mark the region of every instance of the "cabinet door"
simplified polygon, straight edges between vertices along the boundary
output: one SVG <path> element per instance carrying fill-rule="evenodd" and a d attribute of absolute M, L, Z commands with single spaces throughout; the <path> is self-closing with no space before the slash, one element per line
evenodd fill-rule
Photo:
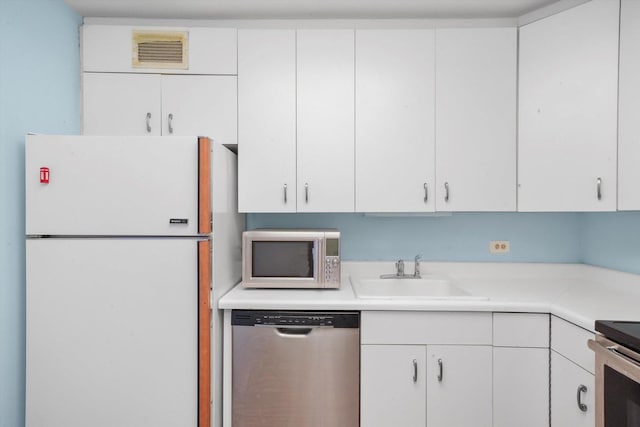
<path fill-rule="evenodd" d="M 618 49 L 619 1 L 594 0 L 568 10 L 524 26 L 520 30 L 519 124 L 518 171 L 518 210 L 523 211 L 603 211 L 616 209 L 616 180 Z"/>
<path fill-rule="evenodd" d="M 551 427 L 593 427 L 595 423 L 595 407 L 594 402 L 595 386 L 594 375 L 553 351 L 551 351 Z M 578 405 L 578 396 L 582 403 L 586 405 L 586 411 L 581 410 Z M 579 387 L 586 386 L 586 391 L 579 393 Z"/>
<path fill-rule="evenodd" d="M 640 170 L 637 166 L 640 159 L 640 99 L 640 3 L 636 0 L 622 0 L 621 7 L 620 49 L 619 100 L 618 157 L 618 210 L 640 210 Z"/>
<path fill-rule="evenodd" d="M 219 143 L 228 144 L 237 144 L 237 78 L 233 76 L 206 76 L 171 75 L 162 77 L 162 135 L 179 135 L 206 136 Z"/>
<path fill-rule="evenodd" d="M 516 211 L 516 124 L 517 28 L 436 29 L 436 211 Z"/>
<path fill-rule="evenodd" d="M 427 427 L 457 426 L 492 427 L 492 346 L 452 346 L 428 345 L 427 350 Z"/>
<path fill-rule="evenodd" d="M 419 345 L 362 345 L 361 350 L 361 425 L 368 427 L 387 427 L 392 426 L 415 427 L 424 427 L 426 420 L 425 413 L 426 391 L 425 387 L 426 367 L 426 347 Z"/>
<path fill-rule="evenodd" d="M 161 135 L 161 104 L 161 75 L 144 75 L 101 73 L 83 73 L 83 106 L 83 134 L 90 135 Z"/>
<path fill-rule="evenodd" d="M 295 212 L 296 208 L 296 47 L 295 30 L 251 30 L 238 30 L 238 133 L 239 145 L 238 172 L 239 210 L 243 212 Z"/>
<path fill-rule="evenodd" d="M 356 151 L 356 212 L 412 212 L 433 211 L 435 206 L 434 199 L 434 91 L 435 80 L 434 63 L 434 30 L 356 30 L 356 123 L 355 127 Z"/>
<path fill-rule="evenodd" d="M 297 212 L 352 212 L 354 207 L 354 30 L 297 30 L 297 208 Z"/>
<path fill-rule="evenodd" d="M 493 351 L 493 427 L 540 427 L 549 425 L 549 348 L 531 348 L 495 347 Z"/>

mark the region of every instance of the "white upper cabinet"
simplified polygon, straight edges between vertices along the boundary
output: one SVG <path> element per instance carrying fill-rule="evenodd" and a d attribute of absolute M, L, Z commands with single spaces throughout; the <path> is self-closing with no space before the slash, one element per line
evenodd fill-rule
<path fill-rule="evenodd" d="M 112 73 L 83 73 L 83 135 L 146 135 L 207 136 L 219 143 L 232 144 L 237 143 L 237 111 L 236 107 L 237 93 L 237 78 L 233 76 L 207 76 Z"/>
<path fill-rule="evenodd" d="M 636 0 L 622 0 L 621 7 L 619 97 L 618 160 L 618 210 L 640 210 L 640 169 L 638 165 L 640 158 L 640 3 Z"/>
<path fill-rule="evenodd" d="M 238 165 L 239 211 L 244 212 L 296 212 L 296 30 L 260 30 L 248 29 L 238 31 Z"/>
<path fill-rule="evenodd" d="M 354 212 L 354 30 L 297 30 L 297 212 Z"/>
<path fill-rule="evenodd" d="M 90 135 L 161 135 L 161 75 L 153 75 L 107 73 L 83 73 L 82 98 L 82 114 L 83 134 Z"/>
<path fill-rule="evenodd" d="M 237 76 L 203 76 L 169 75 L 162 77 L 162 99 L 163 135 L 189 135 L 208 136 L 216 142 L 224 144 L 237 144 Z"/>
<path fill-rule="evenodd" d="M 465 28 L 461 29 L 436 29 L 436 91 L 435 95 L 436 175 L 435 199 L 437 211 L 516 211 L 516 123 L 517 59 L 517 28 Z"/>
<path fill-rule="evenodd" d="M 594 0 L 520 28 L 519 123 L 518 174 L 518 211 L 604 211 L 616 209 L 616 162 L 619 2 L 610 0 Z"/>
<path fill-rule="evenodd" d="M 356 30 L 355 115 L 356 170 L 355 175 L 356 197 L 355 210 L 361 212 L 422 212 L 435 210 L 434 186 L 435 182 L 434 148 L 435 140 L 434 120 L 435 52 L 434 30 Z"/>
<path fill-rule="evenodd" d="M 85 72 L 169 73 L 184 74 L 204 74 L 233 75 L 237 74 L 237 30 L 230 28 L 170 27 L 133 26 L 123 25 L 84 25 L 82 29 L 82 67 Z M 152 57 L 158 58 L 157 54 L 168 54 L 163 59 L 152 64 L 143 64 L 135 63 L 137 41 L 152 42 L 146 46 L 154 48 L 148 50 Z M 173 65 L 167 58 L 176 58 L 176 54 L 183 60 L 180 65 Z M 136 39 L 136 34 L 145 34 L 146 40 Z M 171 40 L 178 37 L 179 41 Z M 170 45 L 177 49 L 172 49 Z"/>
<path fill-rule="evenodd" d="M 82 121 L 83 133 L 89 135 L 179 135 L 206 136 L 220 143 L 237 144 L 237 31 L 233 29 L 186 27 L 182 28 L 116 25 L 84 25 L 82 29 Z"/>

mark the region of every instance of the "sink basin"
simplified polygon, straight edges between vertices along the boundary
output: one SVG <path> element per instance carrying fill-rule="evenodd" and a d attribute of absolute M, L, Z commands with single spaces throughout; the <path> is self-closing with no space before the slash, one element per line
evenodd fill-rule
<path fill-rule="evenodd" d="M 369 278 L 350 278 L 355 293 L 358 298 L 369 299 L 481 299 L 489 299 L 486 297 L 472 295 L 452 282 L 449 278 L 441 276 L 424 276 L 419 279 L 408 278 L 404 279 L 393 278 L 391 279 Z"/>

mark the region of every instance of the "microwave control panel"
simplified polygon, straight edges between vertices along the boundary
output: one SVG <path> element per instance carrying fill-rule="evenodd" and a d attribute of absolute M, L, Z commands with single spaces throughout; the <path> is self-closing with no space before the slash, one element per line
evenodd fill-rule
<path fill-rule="evenodd" d="M 340 256 L 326 256 L 325 260 L 324 283 L 340 283 Z"/>

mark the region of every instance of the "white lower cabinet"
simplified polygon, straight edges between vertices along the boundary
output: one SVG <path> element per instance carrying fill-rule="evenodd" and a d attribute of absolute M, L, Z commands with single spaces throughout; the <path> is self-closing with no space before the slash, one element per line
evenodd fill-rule
<path fill-rule="evenodd" d="M 453 426 L 470 427 L 492 427 L 492 346 L 440 345 L 429 345 L 427 349 L 426 387 L 427 391 L 427 427 Z"/>
<path fill-rule="evenodd" d="M 594 338 L 594 333 L 552 315 L 551 322 L 551 427 L 595 427 L 595 406 L 594 402 L 595 390 L 595 355 L 587 346 L 587 341 Z"/>
<path fill-rule="evenodd" d="M 550 319 L 548 314 L 540 313 L 493 313 L 493 427 L 549 427 L 549 371 Z"/>
<path fill-rule="evenodd" d="M 551 350 L 551 427 L 595 427 L 595 409 L 594 400 L 595 382 L 593 374 L 558 353 Z"/>
<path fill-rule="evenodd" d="M 426 347 L 421 345 L 362 345 L 361 350 L 361 427 L 386 427 L 390 426 L 417 427 L 424 427 L 426 423 L 426 389 L 425 385 Z"/>
<path fill-rule="evenodd" d="M 492 380 L 491 313 L 451 312 L 383 312 L 368 311 L 361 314 L 361 427 L 388 427 L 392 426 L 415 427 L 492 427 Z"/>
<path fill-rule="evenodd" d="M 363 345 L 361 351 L 361 425 L 366 427 L 411 426 L 421 427 L 460 426 L 488 427 L 492 425 L 491 391 L 492 387 L 492 354 L 490 346 L 442 345 Z"/>
<path fill-rule="evenodd" d="M 549 348 L 531 348 L 497 347 L 493 349 L 493 427 L 547 427 L 549 423 Z"/>

